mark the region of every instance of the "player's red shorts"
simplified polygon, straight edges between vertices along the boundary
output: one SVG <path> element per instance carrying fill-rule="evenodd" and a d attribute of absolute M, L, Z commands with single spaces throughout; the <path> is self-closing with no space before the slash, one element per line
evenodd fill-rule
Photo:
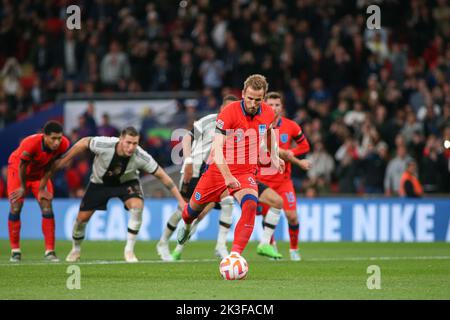
<path fill-rule="evenodd" d="M 295 211 L 297 210 L 297 206 L 296 195 L 294 187 L 292 180 L 290 180 L 283 183 L 276 186 L 275 186 L 274 190 L 283 198 L 283 208 L 285 211 L 290 210 Z"/>
<path fill-rule="evenodd" d="M 215 167 L 210 167 L 201 177 L 194 191 L 191 199 L 198 204 L 203 204 L 213 202 L 219 202 L 221 201 L 220 197 L 227 188 L 223 177 L 219 170 Z M 235 178 L 240 182 L 240 188 L 232 189 L 228 189 L 230 195 L 232 195 L 238 191 L 247 188 L 254 189 L 257 193 L 258 189 L 254 174 L 246 173 L 232 173 Z"/>
<path fill-rule="evenodd" d="M 7 176 L 7 188 L 8 196 L 14 191 L 20 188 L 21 184 L 20 183 L 20 179 L 18 170 L 14 167 L 8 165 Z M 38 199 L 40 180 L 30 180 L 26 182 L 26 192 L 30 189 L 35 198 Z M 53 196 L 54 191 L 52 182 L 49 179 L 46 186 L 48 192 L 50 192 Z M 21 198 L 16 201 L 22 202 L 24 201 L 24 197 Z"/>
<path fill-rule="evenodd" d="M 269 183 L 266 181 L 262 182 L 271 188 L 280 195 L 283 199 L 283 207 L 284 211 L 297 211 L 297 206 L 296 195 L 292 180 L 288 180 L 281 183 Z M 269 208 L 269 206 L 264 203 L 259 202 L 258 207 L 257 214 L 261 214 L 265 215 Z"/>

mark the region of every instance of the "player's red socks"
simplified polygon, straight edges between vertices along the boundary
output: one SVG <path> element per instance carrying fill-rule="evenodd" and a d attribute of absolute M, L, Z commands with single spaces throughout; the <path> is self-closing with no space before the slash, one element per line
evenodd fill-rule
<path fill-rule="evenodd" d="M 256 196 L 248 194 L 242 198 L 241 203 L 241 207 L 242 213 L 240 218 L 236 226 L 234 234 L 234 239 L 231 251 L 241 253 L 245 248 L 249 240 L 254 228 L 254 224 L 256 213 L 258 200 Z"/>
<path fill-rule="evenodd" d="M 184 208 L 182 213 L 182 217 L 183 219 L 186 224 L 190 224 L 198 217 L 201 212 L 202 211 L 197 211 L 191 208 L 189 204 L 186 204 Z"/>
<path fill-rule="evenodd" d="M 55 247 L 55 222 L 53 213 L 49 213 L 51 214 L 43 214 L 42 217 L 42 230 L 44 237 L 46 251 L 53 251 Z"/>
<path fill-rule="evenodd" d="M 21 227 L 20 214 L 14 214 L 10 213 L 8 219 L 9 240 L 10 240 L 11 249 L 19 249 L 20 247 L 20 231 Z"/>
<path fill-rule="evenodd" d="M 298 222 L 296 225 L 293 225 L 289 224 L 289 228 L 290 244 L 290 249 L 294 249 L 297 250 L 298 248 L 299 227 L 299 226 Z"/>

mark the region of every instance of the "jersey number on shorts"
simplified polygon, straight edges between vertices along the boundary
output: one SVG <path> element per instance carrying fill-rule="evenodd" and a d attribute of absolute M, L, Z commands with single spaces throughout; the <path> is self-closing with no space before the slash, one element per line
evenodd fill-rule
<path fill-rule="evenodd" d="M 286 192 L 285 195 L 286 193 L 286 197 L 289 203 L 293 203 L 295 201 L 295 197 L 293 193 L 294 192 Z"/>

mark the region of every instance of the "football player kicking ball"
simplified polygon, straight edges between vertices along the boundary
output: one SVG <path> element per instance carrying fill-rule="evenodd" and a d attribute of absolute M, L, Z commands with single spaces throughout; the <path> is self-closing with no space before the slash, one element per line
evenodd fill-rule
<path fill-rule="evenodd" d="M 265 98 L 265 102 L 271 106 L 276 115 L 274 128 L 278 134 L 278 144 L 280 148 L 279 152 L 281 157 L 287 162 L 286 169 L 283 173 L 275 173 L 271 175 L 258 174 L 257 179 L 275 190 L 283 199 L 283 208 L 288 221 L 290 241 L 290 259 L 296 261 L 302 260 L 298 250 L 299 223 L 298 220 L 296 202 L 296 195 L 293 184 L 291 174 L 291 163 L 298 165 L 304 170 L 309 170 L 312 164 L 307 160 L 301 160 L 296 157 L 309 152 L 310 146 L 299 125 L 295 122 L 285 117 L 282 117 L 283 107 L 281 94 L 274 92 L 269 92 Z M 297 144 L 294 148 L 290 147 L 293 141 Z"/>
<path fill-rule="evenodd" d="M 49 175 L 56 170 L 65 167 L 73 157 L 85 151 L 89 150 L 95 154 L 90 182 L 80 205 L 80 210 L 74 224 L 72 234 L 73 246 L 65 261 L 74 262 L 80 260 L 81 243 L 85 236 L 85 231 L 87 223 L 96 210 L 106 210 L 108 200 L 115 197 L 120 198 L 130 213 L 128 228 L 127 241 L 124 252 L 125 262 L 138 262 L 134 252 L 135 243 L 142 221 L 143 203 L 143 194 L 139 179 L 138 172 L 143 170 L 156 176 L 176 198 L 180 207 L 184 206 L 185 202 L 172 180 L 153 158 L 138 145 L 140 135 L 134 127 L 128 127 L 121 132 L 120 138 L 114 137 L 86 137 L 77 142 L 69 151 L 66 156 L 56 162 Z"/>
<path fill-rule="evenodd" d="M 45 249 L 45 259 L 52 262 L 58 262 L 59 260 L 56 255 L 55 250 L 55 223 L 51 199 L 44 199 L 42 195 L 53 195 L 53 186 L 51 181 L 47 179 L 45 184 L 41 184 L 41 180 L 49 166 L 69 148 L 70 144 L 69 140 L 63 135 L 63 127 L 58 122 L 52 121 L 46 123 L 43 129 L 43 133 L 31 135 L 22 140 L 18 148 L 9 157 L 7 172 L 7 187 L 10 204 L 10 211 L 8 221 L 9 238 L 11 247 L 11 253 L 10 262 L 21 262 L 20 235 L 21 224 L 20 217 L 26 192 L 30 190 L 38 201 L 42 214 L 42 231 L 44 235 Z"/>
<path fill-rule="evenodd" d="M 191 197 L 200 177 L 204 172 L 214 136 L 216 119 L 218 114 L 212 114 L 204 117 L 195 122 L 191 131 L 182 138 L 184 163 L 181 171 L 180 186 L 180 191 L 184 199 L 188 201 Z M 207 205 L 193 224 L 191 231 L 191 235 L 195 233 L 196 228 L 205 215 L 214 207 L 220 208 L 219 227 L 217 242 L 215 249 L 215 254 L 222 259 L 229 254 L 226 246 L 227 236 L 232 223 L 232 217 L 234 200 L 232 196 L 227 195 L 222 198 L 220 203 L 211 203 Z M 279 219 L 280 212 L 282 208 L 282 198 L 273 190 L 264 185 L 258 183 L 258 200 L 263 202 L 271 208 L 267 214 L 268 223 L 264 227 L 264 234 L 268 233 L 269 241 Z M 181 210 L 178 210 L 171 215 L 157 245 L 157 251 L 163 261 L 173 261 L 180 260 L 185 244 L 178 244 L 172 253 L 170 254 L 168 241 L 175 230 L 181 218 Z M 263 254 L 273 258 L 280 258 L 280 256 L 269 243 Z M 223 100 L 220 111 L 228 104 L 239 99 L 233 95 L 226 95 Z"/>
<path fill-rule="evenodd" d="M 274 167 L 281 172 L 284 170 L 284 161 L 278 157 L 278 151 L 272 128 L 275 117 L 273 110 L 263 101 L 268 85 L 264 76 L 258 75 L 252 75 L 246 79 L 242 94 L 243 100 L 228 104 L 219 114 L 216 121 L 216 129 L 211 154 L 213 162 L 201 177 L 188 204 L 184 208 L 182 215 L 185 224 L 178 232 L 178 243 L 183 244 L 189 237 L 192 228 L 192 224 L 209 202 L 218 202 L 225 196 L 229 194 L 237 200 L 241 207 L 242 213 L 235 230 L 231 254 L 240 255 L 245 248 L 253 231 L 258 199 L 258 189 L 256 179 L 256 172 L 260 158 L 260 147 L 267 137 L 267 146 L 275 151 L 271 153 L 271 161 Z"/>
<path fill-rule="evenodd" d="M 192 130 L 184 136 L 182 141 L 184 162 L 181 170 L 181 174 L 179 186 L 180 192 L 185 200 L 189 201 L 198 182 L 201 176 L 204 172 L 214 136 L 217 114 L 212 114 L 203 117 L 194 122 Z M 163 261 L 170 261 L 179 260 L 185 244 L 179 244 L 171 254 L 169 248 L 169 240 L 180 221 L 183 208 L 178 208 L 169 218 L 157 246 L 157 251 Z M 212 203 L 208 204 L 194 224 L 192 233 L 194 233 L 199 221 L 214 207 L 220 208 L 221 212 L 219 220 L 219 235 L 225 225 L 230 227 L 232 220 L 232 213 L 234 200 L 231 196 L 226 196 L 221 199 L 220 204 Z M 221 243 L 218 240 L 215 250 L 216 256 L 225 257 L 228 253 L 225 242 Z M 226 105 L 239 99 L 233 95 L 229 95 L 224 97 L 221 109 Z"/>

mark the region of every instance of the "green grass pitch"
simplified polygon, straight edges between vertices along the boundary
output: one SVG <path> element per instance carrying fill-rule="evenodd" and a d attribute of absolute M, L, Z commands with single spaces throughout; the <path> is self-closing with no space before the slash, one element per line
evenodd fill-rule
<path fill-rule="evenodd" d="M 175 263 L 161 263 L 156 253 L 156 242 L 137 242 L 136 253 L 141 262 L 136 264 L 125 264 L 122 259 L 124 243 L 116 241 L 106 242 L 85 241 L 83 245 L 82 260 L 79 265 L 81 289 L 68 290 L 66 283 L 71 274 L 67 273 L 70 264 L 63 262 L 54 264 L 43 262 L 43 241 L 22 241 L 23 262 L 13 265 L 9 261 L 9 241 L 0 240 L 0 299 L 186 299 L 339 299 L 450 299 L 450 243 L 305 243 L 300 246 L 303 258 L 302 262 L 292 262 L 287 259 L 280 261 L 271 261 L 256 254 L 256 243 L 250 243 L 243 254 L 249 264 L 249 273 L 247 279 L 242 281 L 225 281 L 220 278 L 218 268 L 219 262 L 213 255 L 214 242 L 202 241 L 189 243 L 183 255 L 183 260 Z M 381 271 L 381 289 L 368 290 L 367 285 L 368 274 L 367 268 L 371 265 L 378 265 Z M 71 246 L 69 241 L 58 241 L 57 252 L 63 261 Z M 288 243 L 278 242 L 282 254 L 288 259 Z"/>

